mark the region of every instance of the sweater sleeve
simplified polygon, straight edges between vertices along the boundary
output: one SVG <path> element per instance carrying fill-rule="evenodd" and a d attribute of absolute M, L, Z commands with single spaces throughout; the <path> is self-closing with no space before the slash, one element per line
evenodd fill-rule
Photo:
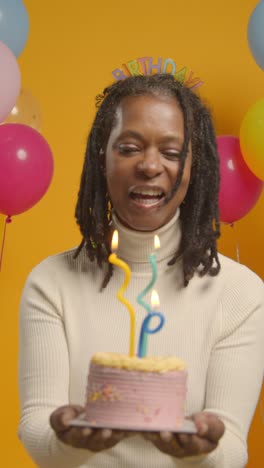
<path fill-rule="evenodd" d="M 260 394 L 263 379 L 264 361 L 264 289 L 263 282 L 251 272 L 247 279 L 235 285 L 231 280 L 222 297 L 222 314 L 218 325 L 221 332 L 211 355 L 208 369 L 205 402 L 205 410 L 219 416 L 225 424 L 225 432 L 216 449 L 206 456 L 190 457 L 176 462 L 177 468 L 197 467 L 202 468 L 243 468 L 248 462 L 247 449 L 247 436 Z"/>
<path fill-rule="evenodd" d="M 87 450 L 77 449 L 67 446 L 58 440 L 49 423 L 50 414 L 58 407 L 69 403 L 68 393 L 69 383 L 69 363 L 67 343 L 64 329 L 62 308 L 56 286 L 56 279 L 53 271 L 49 271 L 45 260 L 30 274 L 25 286 L 22 296 L 20 310 L 19 383 L 21 414 L 18 435 L 24 446 L 37 465 L 42 468 L 56 468 L 60 466 L 67 468 L 73 468 L 87 461 L 93 454 Z"/>

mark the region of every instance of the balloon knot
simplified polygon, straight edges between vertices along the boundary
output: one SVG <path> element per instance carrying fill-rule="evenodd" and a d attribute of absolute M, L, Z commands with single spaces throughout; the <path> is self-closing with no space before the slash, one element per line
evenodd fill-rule
<path fill-rule="evenodd" d="M 6 220 L 6 224 L 8 224 L 12 222 L 12 218 L 9 216 L 7 216 Z"/>

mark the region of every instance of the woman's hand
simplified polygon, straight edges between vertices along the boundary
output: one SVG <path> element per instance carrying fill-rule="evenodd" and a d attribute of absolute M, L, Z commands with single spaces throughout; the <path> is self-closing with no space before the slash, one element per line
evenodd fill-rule
<path fill-rule="evenodd" d="M 83 407 L 75 405 L 67 405 L 57 409 L 50 415 L 50 423 L 59 440 L 68 445 L 78 448 L 87 449 L 94 452 L 98 452 L 113 447 L 121 440 L 129 436 L 129 432 L 106 429 L 94 429 L 83 427 L 71 426 L 69 422 L 85 411 Z"/>
<path fill-rule="evenodd" d="M 217 447 L 218 443 L 224 432 L 225 427 L 222 421 L 216 416 L 210 413 L 197 413 L 191 417 L 195 424 L 197 429 L 197 434 L 177 433 L 166 432 L 156 433 L 144 433 L 144 437 L 153 442 L 158 449 L 167 454 L 179 458 L 206 454 L 212 451 Z"/>

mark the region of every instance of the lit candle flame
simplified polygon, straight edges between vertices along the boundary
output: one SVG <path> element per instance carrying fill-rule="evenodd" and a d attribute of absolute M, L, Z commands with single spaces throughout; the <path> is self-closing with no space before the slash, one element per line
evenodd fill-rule
<path fill-rule="evenodd" d="M 156 290 L 153 289 L 151 295 L 151 303 L 152 309 L 153 309 L 159 306 L 160 305 L 159 296 Z"/>
<path fill-rule="evenodd" d="M 154 237 L 154 245 L 155 249 L 161 248 L 160 247 L 160 242 L 159 237 L 160 236 L 156 235 Z"/>
<path fill-rule="evenodd" d="M 113 252 L 117 250 L 118 244 L 118 232 L 116 229 L 113 234 L 111 246 L 111 248 Z"/>

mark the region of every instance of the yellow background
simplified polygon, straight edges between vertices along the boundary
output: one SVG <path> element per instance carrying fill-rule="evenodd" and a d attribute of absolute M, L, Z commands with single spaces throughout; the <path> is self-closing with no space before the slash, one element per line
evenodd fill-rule
<path fill-rule="evenodd" d="M 247 45 L 246 29 L 251 12 L 258 2 L 254 0 L 189 0 L 185 2 L 176 0 L 164 0 L 157 2 L 150 0 L 134 0 L 130 2 L 123 0 L 74 0 L 24 0 L 30 19 L 30 35 L 25 48 L 19 58 L 23 87 L 29 90 L 37 99 L 42 110 L 43 134 L 51 146 L 55 161 L 55 172 L 52 184 L 46 196 L 31 210 L 14 218 L 12 224 L 8 226 L 2 271 L 0 275 L 0 304 L 1 388 L 0 392 L 1 410 L 0 438 L 1 444 L 1 466 L 6 468 L 18 466 L 30 468 L 34 466 L 18 440 L 16 435 L 19 413 L 17 382 L 18 322 L 19 300 L 26 277 L 35 264 L 48 255 L 67 249 L 78 243 L 80 238 L 74 219 L 74 211 L 87 133 L 94 114 L 94 96 L 113 80 L 111 72 L 123 63 L 136 58 L 146 56 L 172 58 L 180 69 L 185 65 L 204 81 L 199 93 L 211 104 L 215 118 L 217 133 L 238 136 L 241 122 L 249 107 L 264 96 L 264 73 L 256 64 Z M 263 278 L 264 199 L 263 194 L 257 205 L 244 219 L 236 223 L 235 229 L 224 225 L 220 248 L 223 253 L 236 258 L 236 240 L 239 244 L 241 260 Z M 260 406 L 258 405 L 249 439 L 249 467 L 254 468 L 262 467 L 264 429 Z"/>

